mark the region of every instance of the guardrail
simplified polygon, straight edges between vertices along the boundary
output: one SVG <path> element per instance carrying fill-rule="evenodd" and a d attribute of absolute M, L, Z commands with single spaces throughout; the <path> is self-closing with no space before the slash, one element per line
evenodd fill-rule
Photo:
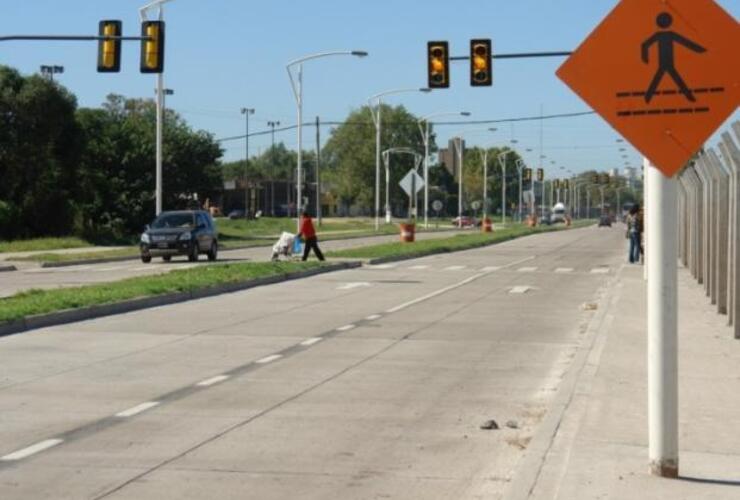
<path fill-rule="evenodd" d="M 729 323 L 734 329 L 735 338 L 740 339 L 740 229 L 740 156 L 740 121 L 732 124 L 732 132 L 721 133 L 721 140 L 716 148 L 705 148 L 690 165 L 681 172 L 679 179 L 679 259 L 704 288 L 713 305 L 717 305 L 718 313 L 728 316 Z"/>

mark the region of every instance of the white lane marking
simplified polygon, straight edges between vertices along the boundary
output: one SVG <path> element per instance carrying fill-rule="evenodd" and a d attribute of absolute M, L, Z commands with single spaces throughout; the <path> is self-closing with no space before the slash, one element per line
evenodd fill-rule
<path fill-rule="evenodd" d="M 116 267 L 100 268 L 95 269 L 96 272 L 109 272 L 121 270 L 125 269 L 125 267 L 123 266 L 114 266 Z"/>
<path fill-rule="evenodd" d="M 337 328 L 336 331 L 341 332 L 343 332 L 351 330 L 357 327 L 353 324 L 348 324 L 350 325 L 347 325 Z"/>
<path fill-rule="evenodd" d="M 458 271 L 463 270 L 467 267 L 465 266 L 458 265 L 454 266 L 450 266 L 444 269 L 446 271 Z"/>
<path fill-rule="evenodd" d="M 489 266 L 485 267 L 480 271 L 485 272 L 493 272 L 497 271 L 501 269 L 501 266 Z"/>
<path fill-rule="evenodd" d="M 518 269 L 518 272 L 523 273 L 532 273 L 536 271 L 537 271 L 538 268 L 536 267 L 523 267 Z"/>
<path fill-rule="evenodd" d="M 319 337 L 315 337 L 304 341 L 299 345 L 306 346 L 311 346 L 323 340 L 323 338 Z"/>
<path fill-rule="evenodd" d="M 150 270 L 155 269 L 153 266 L 149 265 L 150 266 L 144 266 L 132 268 L 131 271 L 136 272 L 146 271 Z"/>
<path fill-rule="evenodd" d="M 282 355 L 278 354 L 274 355 L 271 355 L 256 361 L 256 363 L 261 364 L 265 364 L 270 363 L 279 359 L 283 357 Z"/>
<path fill-rule="evenodd" d="M 374 321 L 379 319 L 383 316 L 379 314 L 374 314 L 364 318 L 369 321 Z"/>
<path fill-rule="evenodd" d="M 357 288 L 371 287 L 371 284 L 367 282 L 353 282 L 351 283 L 347 283 L 338 287 L 337 286 L 337 290 L 351 290 Z"/>
<path fill-rule="evenodd" d="M 150 402 L 146 402 L 131 408 L 118 413 L 114 416 L 121 418 L 124 418 L 134 416 L 144 412 L 159 405 L 161 403 L 154 401 Z"/>
<path fill-rule="evenodd" d="M 600 268 L 595 268 L 591 270 L 591 274 L 607 274 L 611 271 L 609 270 L 611 269 L 602 267 Z"/>
<path fill-rule="evenodd" d="M 554 273 L 558 273 L 562 274 L 567 273 L 571 273 L 575 270 L 572 268 L 557 268 Z"/>
<path fill-rule="evenodd" d="M 376 265 L 368 266 L 372 269 L 377 269 L 381 270 L 392 269 L 398 266 L 396 265 L 398 264 L 378 264 L 380 265 Z"/>
<path fill-rule="evenodd" d="M 433 292 L 395 307 L 386 311 L 387 313 L 392 314 L 412 306 L 428 300 L 448 292 L 466 285 L 490 274 L 492 272 L 486 272 L 474 275 L 460 282 Z M 530 256 L 519 260 L 504 266 L 501 269 L 515 266 L 534 259 L 534 256 Z"/>
<path fill-rule="evenodd" d="M 214 385 L 224 381 L 228 379 L 230 377 L 227 375 L 219 375 L 202 381 L 196 384 L 196 386 L 201 387 L 206 387 Z"/>
<path fill-rule="evenodd" d="M 1 461 L 15 461 L 23 459 L 63 443 L 63 439 L 48 439 L 4 456 L 0 458 Z"/>
<path fill-rule="evenodd" d="M 527 286 L 516 286 L 509 291 L 510 294 L 525 294 L 531 290 L 531 287 Z"/>
<path fill-rule="evenodd" d="M 430 266 L 428 265 L 417 265 L 409 267 L 410 270 L 425 270 L 430 268 Z"/>

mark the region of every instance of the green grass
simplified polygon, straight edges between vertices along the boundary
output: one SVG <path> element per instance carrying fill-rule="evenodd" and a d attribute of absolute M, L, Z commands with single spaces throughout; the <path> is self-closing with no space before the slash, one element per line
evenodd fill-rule
<path fill-rule="evenodd" d="M 76 237 L 60 237 L 58 238 L 40 238 L 24 240 L 19 240 L 6 242 L 0 241 L 0 253 L 9 253 L 33 251 L 40 251 L 92 247 L 91 243 Z"/>
<path fill-rule="evenodd" d="M 16 320 L 29 316 L 85 307 L 113 303 L 131 299 L 148 297 L 178 292 L 186 292 L 218 285 L 239 282 L 251 279 L 276 276 L 319 267 L 319 263 L 314 262 L 306 263 L 278 262 L 276 263 L 248 263 L 221 265 L 211 265 L 176 271 L 161 275 L 138 277 L 115 282 L 78 287 L 49 290 L 32 290 L 20 293 L 10 297 L 0 299 L 0 322 Z"/>
<path fill-rule="evenodd" d="M 432 240 L 418 241 L 412 244 L 398 242 L 375 245 L 361 248 L 343 250 L 327 253 L 327 257 L 340 258 L 371 259 L 402 257 L 411 257 L 422 256 L 437 253 L 452 252 L 485 246 L 510 240 L 516 238 L 533 234 L 568 229 L 563 226 L 542 226 L 534 228 L 530 228 L 523 225 L 516 225 L 490 233 L 479 233 L 459 235 L 447 238 Z M 583 227 L 593 223 L 588 221 L 580 221 L 572 226 L 574 228 Z"/>

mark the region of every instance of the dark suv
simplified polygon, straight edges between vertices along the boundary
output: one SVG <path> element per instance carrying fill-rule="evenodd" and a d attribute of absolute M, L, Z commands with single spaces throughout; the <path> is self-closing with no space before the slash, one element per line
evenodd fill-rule
<path fill-rule="evenodd" d="M 170 261 L 173 255 L 186 255 L 189 261 L 194 262 L 198 260 L 199 254 L 206 253 L 209 261 L 216 261 L 218 250 L 217 232 L 213 221 L 207 212 L 198 210 L 199 211 L 178 211 L 162 212 L 145 231 L 141 236 L 140 249 L 142 262 L 147 263 L 151 262 L 152 258 L 161 256 L 165 261 Z"/>

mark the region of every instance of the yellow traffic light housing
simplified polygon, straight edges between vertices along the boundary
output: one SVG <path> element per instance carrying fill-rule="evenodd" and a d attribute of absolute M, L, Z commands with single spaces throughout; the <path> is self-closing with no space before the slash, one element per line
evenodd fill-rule
<path fill-rule="evenodd" d="M 569 189 L 569 184 L 570 186 L 569 179 L 565 179 L 564 181 L 563 179 L 563 186 L 562 184 L 563 189 Z"/>
<path fill-rule="evenodd" d="M 525 168 L 523 173 L 524 181 L 526 182 L 530 182 L 532 179 L 532 169 L 530 168 Z"/>
<path fill-rule="evenodd" d="M 492 42 L 488 39 L 475 39 L 470 41 L 470 56 L 471 86 L 475 87 L 482 86 L 491 86 L 493 81 L 492 74 Z"/>
<path fill-rule="evenodd" d="M 121 64 L 121 39 L 107 39 L 98 41 L 98 51 L 97 72 L 108 73 L 119 72 Z M 118 37 L 122 36 L 122 22 L 117 20 L 104 20 L 99 22 L 99 37 Z"/>
<path fill-rule="evenodd" d="M 556 189 L 560 189 L 561 185 L 561 181 L 559 179 L 555 179 L 553 182 L 554 184 L 554 188 Z"/>
<path fill-rule="evenodd" d="M 540 168 L 537 171 L 537 181 L 539 182 L 543 182 L 544 180 L 544 169 Z"/>
<path fill-rule="evenodd" d="M 147 38 L 141 41 L 141 52 L 140 71 L 143 73 L 162 73 L 164 69 L 165 22 L 161 21 L 144 21 L 142 24 L 142 31 L 141 36 Z"/>
<path fill-rule="evenodd" d="M 434 89 L 439 88 L 449 88 L 450 84 L 449 59 L 449 44 L 445 41 L 439 41 L 435 42 L 428 42 L 428 88 Z"/>

